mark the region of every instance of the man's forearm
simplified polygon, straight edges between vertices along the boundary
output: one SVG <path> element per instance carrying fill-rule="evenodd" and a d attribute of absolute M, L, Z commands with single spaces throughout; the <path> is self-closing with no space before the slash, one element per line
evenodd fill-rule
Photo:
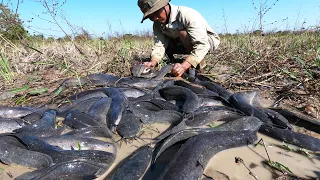
<path fill-rule="evenodd" d="M 158 64 L 160 60 L 154 57 L 153 58 L 152 56 L 151 61 L 153 67 L 157 65 Z"/>
<path fill-rule="evenodd" d="M 184 60 L 181 64 L 184 69 L 186 70 L 190 68 L 192 66 L 188 61 Z"/>

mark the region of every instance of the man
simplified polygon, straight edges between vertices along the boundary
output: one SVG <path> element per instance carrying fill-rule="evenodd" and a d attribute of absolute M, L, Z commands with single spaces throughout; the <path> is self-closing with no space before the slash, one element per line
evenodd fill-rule
<path fill-rule="evenodd" d="M 155 23 L 153 24 L 154 40 L 154 44 L 151 55 L 151 61 L 143 63 L 148 67 L 155 67 L 167 53 L 170 63 L 175 63 L 171 73 L 175 76 L 179 77 L 190 68 L 202 69 L 205 65 L 203 59 L 208 52 L 216 50 L 220 43 L 220 39 L 219 37 L 208 24 L 201 14 L 195 10 L 184 6 L 175 6 L 168 2 L 171 0 L 138 0 L 138 5 L 143 13 L 144 14 L 141 23 L 148 18 Z M 174 62 L 173 54 L 188 54 L 187 58 L 180 62 Z"/>

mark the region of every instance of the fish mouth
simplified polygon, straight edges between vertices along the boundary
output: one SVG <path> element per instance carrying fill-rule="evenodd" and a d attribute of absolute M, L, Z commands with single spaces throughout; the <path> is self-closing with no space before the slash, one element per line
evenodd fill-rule
<path fill-rule="evenodd" d="M 144 68 L 141 73 L 142 74 L 147 74 L 151 72 L 151 68 Z"/>

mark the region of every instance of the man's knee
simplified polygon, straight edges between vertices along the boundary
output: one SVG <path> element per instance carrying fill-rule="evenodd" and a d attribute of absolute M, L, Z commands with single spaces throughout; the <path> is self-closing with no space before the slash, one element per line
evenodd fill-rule
<path fill-rule="evenodd" d="M 186 50 L 182 42 L 181 43 L 179 38 L 179 40 L 177 39 L 170 39 L 168 46 L 166 49 L 165 53 L 169 55 L 173 54 L 171 55 L 176 54 L 189 54 Z"/>
<path fill-rule="evenodd" d="M 210 49 L 212 52 L 218 49 L 218 47 L 220 44 L 220 40 L 217 38 L 213 36 L 209 36 L 209 40 L 211 48 Z"/>

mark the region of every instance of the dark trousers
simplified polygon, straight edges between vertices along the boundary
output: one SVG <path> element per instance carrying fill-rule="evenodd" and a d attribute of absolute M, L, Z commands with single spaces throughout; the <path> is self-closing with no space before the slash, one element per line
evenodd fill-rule
<path fill-rule="evenodd" d="M 186 55 L 188 54 L 182 43 L 179 38 L 175 38 L 177 39 L 170 39 L 168 45 L 168 46 L 165 52 L 168 57 L 167 57 L 168 59 L 164 62 L 169 63 L 181 63 L 185 60 L 180 58 L 179 59 L 175 59 L 173 55 L 176 54 L 181 54 Z M 195 68 L 190 67 L 189 71 L 195 71 L 195 73 L 201 73 L 201 70 L 199 65 Z"/>
<path fill-rule="evenodd" d="M 170 39 L 167 47 L 165 52 L 167 56 L 167 63 L 182 63 L 183 61 L 183 59 L 175 59 L 173 55 L 174 54 L 184 54 L 182 55 L 188 54 L 185 49 L 182 43 L 179 38 L 175 38 L 177 39 Z"/>

